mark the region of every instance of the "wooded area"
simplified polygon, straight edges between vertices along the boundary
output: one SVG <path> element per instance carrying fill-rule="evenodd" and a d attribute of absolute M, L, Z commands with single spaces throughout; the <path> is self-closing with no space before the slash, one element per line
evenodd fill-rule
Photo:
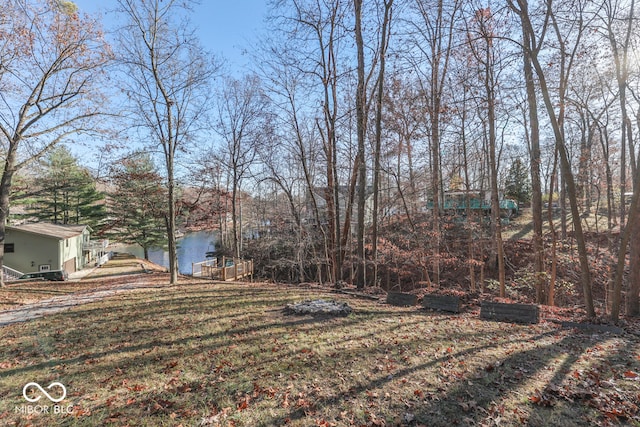
<path fill-rule="evenodd" d="M 406 291 L 417 287 L 478 292 L 493 291 L 502 298 L 520 293 L 535 302 L 552 305 L 565 302 L 567 295 L 579 295 L 588 317 L 640 313 L 640 221 L 639 196 L 640 70 L 636 2 L 576 0 L 553 2 L 450 0 L 326 0 L 275 0 L 270 7 L 267 35 L 250 52 L 255 67 L 239 77 L 223 72 L 224 59 L 207 54 L 188 25 L 191 11 L 178 1 L 117 0 L 122 26 L 115 37 L 105 37 L 98 21 L 82 13 L 71 2 L 56 0 L 10 0 L 0 11 L 0 126 L 4 164 L 0 195 L 0 243 L 10 207 L 19 203 L 19 182 L 43 178 L 31 165 L 44 162 L 54 145 L 76 146 L 88 135 L 100 135 L 108 162 L 125 166 L 96 169 L 93 177 L 109 194 L 107 209 L 118 200 L 119 224 L 107 218 L 99 224 L 102 233 L 123 232 L 127 211 L 155 225 L 149 237 L 157 242 L 161 225 L 174 261 L 177 227 L 219 228 L 227 255 L 255 259 L 256 273 L 276 280 L 354 284 Z M 139 194 L 144 185 L 133 187 L 130 173 L 164 190 L 144 192 L 150 197 L 112 197 L 116 194 Z M 528 218 L 515 232 L 504 201 L 512 199 L 519 203 L 520 218 Z M 171 264 L 172 281 L 178 281 L 176 265 Z M 449 208 L 454 192 L 459 197 L 454 208 Z M 109 70 L 109 83 L 99 80 Z M 148 152 L 146 160 L 133 152 Z"/>

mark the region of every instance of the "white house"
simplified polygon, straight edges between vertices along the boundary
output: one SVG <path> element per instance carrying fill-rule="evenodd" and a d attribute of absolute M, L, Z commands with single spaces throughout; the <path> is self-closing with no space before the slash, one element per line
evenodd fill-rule
<path fill-rule="evenodd" d="M 30 272 L 54 270 L 65 270 L 70 273 L 80 270 L 91 263 L 95 263 L 102 249 L 106 246 L 106 242 L 91 242 L 90 237 L 91 228 L 86 225 L 65 225 L 46 223 L 30 223 L 17 226 L 7 226 L 4 247 L 4 265 L 14 270 L 25 273 Z"/>

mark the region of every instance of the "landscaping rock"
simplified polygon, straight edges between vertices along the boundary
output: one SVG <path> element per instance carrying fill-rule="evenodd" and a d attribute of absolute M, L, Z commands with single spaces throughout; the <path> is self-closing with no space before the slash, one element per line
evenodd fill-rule
<path fill-rule="evenodd" d="M 330 300 L 317 299 L 319 300 L 309 300 L 287 305 L 284 310 L 285 314 L 306 315 L 319 315 L 342 316 L 346 316 L 352 313 L 353 310 L 347 303 Z"/>

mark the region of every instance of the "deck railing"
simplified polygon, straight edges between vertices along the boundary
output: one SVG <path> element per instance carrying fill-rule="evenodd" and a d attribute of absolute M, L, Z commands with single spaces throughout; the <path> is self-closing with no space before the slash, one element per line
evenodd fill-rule
<path fill-rule="evenodd" d="M 197 277 L 205 277 L 225 281 L 235 281 L 249 276 L 252 280 L 253 274 L 253 260 L 245 260 L 237 258 L 231 258 L 223 257 L 219 264 L 217 259 L 210 260 L 197 263 L 192 263 L 192 276 Z"/>
<path fill-rule="evenodd" d="M 4 281 L 8 281 L 15 280 L 22 276 L 24 273 L 18 271 L 6 266 L 3 266 L 2 271 Z"/>
<path fill-rule="evenodd" d="M 206 277 L 203 273 L 203 269 L 206 269 L 210 267 L 217 267 L 217 259 L 211 259 L 213 260 L 208 260 L 201 262 L 196 263 L 192 263 L 192 276 L 195 277 Z"/>
<path fill-rule="evenodd" d="M 85 251 L 89 251 L 93 250 L 97 251 L 105 249 L 109 244 L 109 240 L 108 239 L 104 239 L 102 240 L 92 240 L 85 242 L 83 242 L 83 250 Z"/>

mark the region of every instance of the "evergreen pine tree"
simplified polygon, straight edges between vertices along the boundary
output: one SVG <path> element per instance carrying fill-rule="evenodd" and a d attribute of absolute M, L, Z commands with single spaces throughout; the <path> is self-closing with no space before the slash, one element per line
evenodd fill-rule
<path fill-rule="evenodd" d="M 34 215 L 42 221 L 47 221 L 58 224 L 85 224 L 90 226 L 95 230 L 99 229 L 105 218 L 104 195 L 97 190 L 95 181 L 87 169 L 79 165 L 77 160 L 66 148 L 61 146 L 51 151 L 44 160 L 41 165 L 43 169 L 42 178 L 37 182 L 32 209 Z"/>
<path fill-rule="evenodd" d="M 159 247 L 165 247 L 167 240 L 166 236 L 165 211 L 167 195 L 163 185 L 163 180 L 149 155 L 141 152 L 135 152 L 112 168 L 111 176 L 113 187 L 111 194 L 109 208 L 109 215 L 111 219 L 109 234 L 113 239 L 126 244 L 137 244 L 143 248 L 145 259 L 148 259 L 149 249 Z"/>
<path fill-rule="evenodd" d="M 520 158 L 516 158 L 510 168 L 505 179 L 505 197 L 516 200 L 519 203 L 526 203 L 530 202 L 532 193 L 529 172 Z"/>

